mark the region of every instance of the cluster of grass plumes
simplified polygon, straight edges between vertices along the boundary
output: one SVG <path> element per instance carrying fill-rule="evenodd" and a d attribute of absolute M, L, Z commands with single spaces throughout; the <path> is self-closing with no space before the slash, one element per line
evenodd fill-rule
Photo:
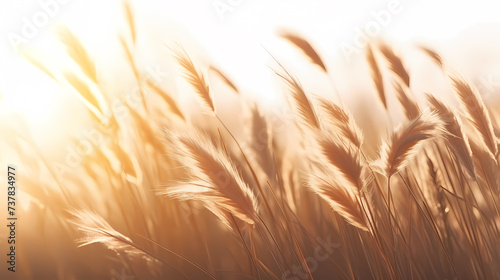
<path fill-rule="evenodd" d="M 205 121 L 196 123 L 167 90 L 144 75 L 134 60 L 135 31 L 133 16 L 126 6 L 130 34 L 121 38 L 124 56 L 141 91 L 141 107 L 126 103 L 130 118 L 120 119 L 108 106 L 109 97 L 101 90 L 94 63 L 77 37 L 66 30 L 60 34 L 70 56 L 80 67 L 81 72 L 62 74 L 63 80 L 76 89 L 97 125 L 107 127 L 105 138 L 64 181 L 60 180 L 32 139 L 21 137 L 10 143 L 29 163 L 33 176 L 24 176 L 25 191 L 35 202 L 25 219 L 33 220 L 32 233 L 24 232 L 25 247 L 22 273 L 29 279 L 42 275 L 52 279 L 109 279 L 125 272 L 139 279 L 493 279 L 500 277 L 499 187 L 500 178 L 498 129 L 473 84 L 451 70 L 434 51 L 423 49 L 442 70 L 463 106 L 464 118 L 433 94 L 426 94 L 426 103 L 418 104 L 413 96 L 411 78 L 401 57 L 387 44 L 379 43 L 367 47 L 366 60 L 374 82 L 373 93 L 378 96 L 384 109 L 388 109 L 387 95 L 395 92 L 406 118 L 399 126 L 378 134 L 383 142 L 376 157 L 366 153 L 380 139 L 367 139 L 346 106 L 330 99 L 311 95 L 295 76 L 278 63 L 275 76 L 283 82 L 296 128 L 294 137 L 282 138 L 284 121 L 262 111 L 253 103 L 241 98 L 241 105 L 249 117 L 241 121 L 242 132 L 232 131 L 219 113 L 208 71 L 213 72 L 240 98 L 238 88 L 223 72 L 212 66 L 202 69 L 183 48 L 172 48 L 180 73 L 192 87 L 192 92 L 181 93 L 198 95 Z M 329 74 L 321 57 L 307 41 L 299 36 L 284 32 L 281 36 L 297 47 L 324 73 Z M 61 81 L 56 74 L 34 61 L 48 76 Z M 37 257 L 32 250 L 48 251 L 50 258 Z M 394 89 L 383 88 L 391 81 Z"/>

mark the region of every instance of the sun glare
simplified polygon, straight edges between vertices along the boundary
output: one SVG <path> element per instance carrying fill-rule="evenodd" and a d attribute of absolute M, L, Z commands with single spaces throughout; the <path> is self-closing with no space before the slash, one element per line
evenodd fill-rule
<path fill-rule="evenodd" d="M 47 81 L 42 78 L 38 81 L 31 80 L 31 82 L 17 83 L 4 90 L 1 103 L 2 111 L 9 112 L 16 114 L 23 118 L 33 128 L 39 127 L 42 125 L 49 125 L 47 122 L 54 113 L 58 105 L 60 96 L 57 94 L 56 89 L 52 89 L 46 85 Z"/>

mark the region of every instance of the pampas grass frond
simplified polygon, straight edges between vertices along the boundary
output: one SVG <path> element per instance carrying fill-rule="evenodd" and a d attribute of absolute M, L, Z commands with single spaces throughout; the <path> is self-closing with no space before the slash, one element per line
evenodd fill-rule
<path fill-rule="evenodd" d="M 291 107 L 295 112 L 298 118 L 297 122 L 300 128 L 303 125 L 310 128 L 316 129 L 320 129 L 320 124 L 317 115 L 313 106 L 306 94 L 300 82 L 289 73 L 285 69 L 285 73 L 283 74 L 276 72 L 276 73 L 287 85 L 291 93 L 291 97 L 288 99 L 292 105 Z"/>
<path fill-rule="evenodd" d="M 326 120 L 329 122 L 324 125 L 326 126 L 330 125 L 333 127 L 332 132 L 340 132 L 340 134 L 348 140 L 352 142 L 356 147 L 361 147 L 363 140 L 363 133 L 356 123 L 352 115 L 344 108 L 336 104 L 332 101 L 325 98 L 319 98 L 320 107 L 321 107 L 326 116 Z"/>
<path fill-rule="evenodd" d="M 443 69 L 444 69 L 444 61 L 442 57 L 436 52 L 430 48 L 423 46 L 418 47 L 429 56 L 437 65 Z"/>
<path fill-rule="evenodd" d="M 65 46 L 67 53 L 80 68 L 85 75 L 92 81 L 97 84 L 96 68 L 92 60 L 84 47 L 81 43 L 77 38 L 68 28 L 63 27 L 58 30 L 59 39 Z"/>
<path fill-rule="evenodd" d="M 217 74 L 224 82 L 227 85 L 231 88 L 234 92 L 239 94 L 239 91 L 235 84 L 223 73 L 216 67 L 214 66 L 210 66 L 210 70 Z"/>
<path fill-rule="evenodd" d="M 393 132 L 388 141 L 384 143 L 381 149 L 380 161 L 377 163 L 384 171 L 384 175 L 389 178 L 397 172 L 406 167 L 415 156 L 424 143 L 434 139 L 438 139 L 444 136 L 446 132 L 443 124 L 434 113 L 425 113 L 401 126 Z"/>
<path fill-rule="evenodd" d="M 284 31 L 278 32 L 281 37 L 285 39 L 298 48 L 316 65 L 320 67 L 324 72 L 328 72 L 326 67 L 323 61 L 319 55 L 311 45 L 308 41 L 301 37 L 290 32 Z"/>
<path fill-rule="evenodd" d="M 257 104 L 250 105 L 251 116 L 249 121 L 248 130 L 249 139 L 248 143 L 252 149 L 257 165 L 266 173 L 266 177 L 272 181 L 276 171 L 272 150 L 272 132 L 265 115 L 259 110 Z"/>
<path fill-rule="evenodd" d="M 189 168 L 190 180 L 180 186 L 166 189 L 163 194 L 174 197 L 200 201 L 208 209 L 220 217 L 226 217 L 218 214 L 224 211 L 237 217 L 248 224 L 254 224 L 257 218 L 258 208 L 258 203 L 252 191 L 242 177 L 237 167 L 229 156 L 227 151 L 221 144 L 217 144 L 217 140 L 213 139 L 201 132 L 190 133 L 189 135 L 176 135 L 167 131 L 171 143 L 176 147 L 175 155 L 177 159 L 185 166 Z M 229 224 L 227 219 L 224 218 L 226 223 Z"/>
<path fill-rule="evenodd" d="M 401 105 L 408 120 L 411 120 L 417 118 L 421 113 L 420 109 L 418 105 L 411 95 L 410 89 L 405 86 L 407 85 L 402 85 L 400 82 L 396 81 L 393 84 L 396 90 L 397 96 L 398 99 Z"/>
<path fill-rule="evenodd" d="M 474 163 L 472 156 L 472 152 L 466 135 L 463 130 L 461 121 L 452 110 L 436 97 L 428 93 L 426 96 L 433 110 L 435 110 L 438 116 L 444 122 L 444 128 L 448 133 L 446 139 L 449 147 L 468 173 L 474 180 L 476 177 Z"/>
<path fill-rule="evenodd" d="M 160 96 L 165 102 L 168 106 L 171 112 L 178 116 L 180 118 L 184 121 L 185 121 L 185 117 L 183 113 L 182 113 L 175 100 L 166 92 L 158 86 L 155 82 L 148 78 L 146 80 L 146 84 Z"/>
<path fill-rule="evenodd" d="M 337 181 L 333 180 L 334 176 L 335 175 L 326 173 L 323 174 L 319 173 L 323 176 L 317 176 L 320 174 L 311 175 L 309 184 L 312 189 L 332 207 L 332 209 L 354 226 L 365 231 L 368 231 L 368 223 L 365 215 L 358 201 L 358 196 L 357 192 L 349 188 L 340 185 Z"/>
<path fill-rule="evenodd" d="M 352 145 L 348 142 L 344 142 L 342 139 L 329 135 L 325 135 L 318 140 L 321 152 L 330 164 L 333 165 L 346 181 L 350 183 L 352 187 L 357 189 L 360 191 L 366 187 L 369 180 L 367 168 L 362 160 L 359 146 Z"/>
<path fill-rule="evenodd" d="M 197 70 L 191 59 L 184 49 L 179 50 L 174 52 L 174 56 L 177 61 L 184 70 L 185 72 L 185 76 L 188 81 L 195 89 L 198 95 L 204 103 L 212 112 L 215 112 L 215 108 L 213 102 L 210 92 L 209 86 L 204 77 L 202 73 Z"/>
<path fill-rule="evenodd" d="M 396 55 L 392 48 L 390 46 L 385 43 L 381 43 L 379 47 L 379 49 L 385 57 L 389 63 L 390 67 L 390 68 L 401 80 L 406 86 L 406 87 L 410 88 L 410 78 L 408 73 L 404 66 L 402 61 L 400 57 Z"/>
<path fill-rule="evenodd" d="M 82 100 L 93 113 L 100 119 L 102 118 L 103 114 L 101 107 L 97 98 L 86 83 L 77 76 L 70 72 L 68 72 L 63 75 L 67 81 L 79 94 Z"/>
<path fill-rule="evenodd" d="M 139 257 L 149 261 L 158 261 L 157 259 L 147 252 L 141 249 L 129 238 L 111 227 L 107 221 L 97 214 L 88 210 L 82 210 L 78 211 L 74 211 L 71 213 L 74 217 L 72 221 L 85 236 L 79 240 L 80 246 L 85 246 L 96 243 L 100 243 L 106 246 L 108 249 L 120 254 L 125 254 L 126 257 Z"/>
<path fill-rule="evenodd" d="M 385 109 L 387 110 L 387 100 L 385 94 L 384 85 L 382 75 L 371 45 L 368 45 L 365 51 L 366 55 L 366 59 L 370 68 L 372 80 L 373 80 L 379 99 L 382 103 Z"/>
<path fill-rule="evenodd" d="M 490 117 L 488 112 L 476 88 L 464 78 L 457 74 L 450 74 L 450 79 L 451 79 L 456 92 L 466 111 L 468 120 L 480 134 L 481 137 L 485 144 L 493 155 L 498 156 L 498 141 L 495 135 Z"/>

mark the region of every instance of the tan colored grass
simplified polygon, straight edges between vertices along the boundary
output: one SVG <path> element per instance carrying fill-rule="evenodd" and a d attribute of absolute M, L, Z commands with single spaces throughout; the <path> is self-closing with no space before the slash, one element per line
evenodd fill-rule
<path fill-rule="evenodd" d="M 494 133 L 496 126 L 473 84 L 456 75 L 450 76 L 471 127 L 462 124 L 459 113 L 432 94 L 427 96 L 427 104 L 416 104 L 411 90 L 421 86 L 411 78 L 401 57 L 386 42 L 366 51 L 369 70 L 358 75 L 372 75 L 377 95 L 387 110 L 388 94 L 396 94 L 407 118 L 397 129 L 390 124 L 401 121 L 365 112 L 370 120 L 351 113 L 346 105 L 333 102 L 327 97 L 313 98 L 295 76 L 281 65 L 277 79 L 284 82 L 292 115 L 300 129 L 288 127 L 282 116 L 266 110 L 241 95 L 236 95 L 249 111 L 250 118 L 234 118 L 230 129 L 216 112 L 213 92 L 218 91 L 219 83 L 212 84 L 184 49 L 173 53 L 182 70 L 177 74 L 186 78 L 202 101 L 202 107 L 214 113 L 199 117 L 181 108 L 171 93 L 190 95 L 192 90 L 175 92 L 175 87 L 166 89 L 146 78 L 136 59 L 135 40 L 142 38 L 126 5 L 129 30 L 127 37 L 121 37 L 123 59 L 131 70 L 122 78 L 135 80 L 140 87 L 148 85 L 152 95 L 139 109 L 126 102 L 123 108 L 129 118 L 122 118 L 102 101 L 110 98 L 93 91 L 96 78 L 92 71 L 94 63 L 73 34 L 62 36 L 69 54 L 80 67 L 77 72 L 62 75 L 78 92 L 83 103 L 98 112 L 111 112 L 108 125 L 101 134 L 102 140 L 92 144 L 92 150 L 62 179 L 45 155 L 29 137 L 6 124 L 0 123 L 13 137 L 5 144 L 14 149 L 19 157 L 30 160 L 22 174 L 23 202 L 30 200 L 29 211 L 22 212 L 22 279 L 35 279 L 40 274 L 52 279 L 111 279 L 114 271 L 126 271 L 138 279 L 348 279 L 499 279 L 500 231 L 498 140 Z M 325 62 L 305 39 L 284 34 L 285 38 L 304 52 L 312 62 L 326 72 Z M 384 90 L 385 68 L 377 59 L 381 53 L 388 62 L 388 67 L 395 75 L 395 91 Z M 363 136 L 363 128 L 378 121 L 389 130 Z M 211 71 L 229 87 L 238 91 L 227 75 L 212 67 Z M 375 150 L 379 139 L 384 143 L 374 159 L 365 155 L 366 149 Z M 437 53 L 424 49 L 441 66 L 444 62 Z M 49 76 L 58 77 L 52 69 L 36 62 Z M 100 128 L 105 122 L 93 117 L 90 121 Z M 312 76 L 313 81 L 328 78 L 323 76 Z"/>
<path fill-rule="evenodd" d="M 471 177 L 475 179 L 476 178 L 472 152 L 466 135 L 463 131 L 462 124 L 460 120 L 453 111 L 435 96 L 427 94 L 427 99 L 433 109 L 437 112 L 438 116 L 443 122 L 445 126 L 444 128 L 448 133 L 446 136 L 449 148 L 454 152 L 454 154 Z"/>
<path fill-rule="evenodd" d="M 175 57 L 180 65 L 185 71 L 185 76 L 188 81 L 195 89 L 198 95 L 204 103 L 213 112 L 215 112 L 215 108 L 211 96 L 209 86 L 204 77 L 202 73 L 197 70 L 193 63 L 191 59 L 185 51 L 182 49 L 175 52 Z"/>
<path fill-rule="evenodd" d="M 399 101 L 408 120 L 411 120 L 417 118 L 421 113 L 420 109 L 417 103 L 412 96 L 411 93 L 410 89 L 405 86 L 407 85 L 402 85 L 401 82 L 396 81 L 393 83 L 396 90 L 396 95 Z"/>
<path fill-rule="evenodd" d="M 476 88 L 462 76 L 455 74 L 450 74 L 450 78 L 457 94 L 464 107 L 466 110 L 468 120 L 480 134 L 479 134 L 491 153 L 496 156 L 498 155 L 498 139 L 495 135 L 489 114 Z"/>
<path fill-rule="evenodd" d="M 385 109 L 387 109 L 387 101 L 386 99 L 384 87 L 382 75 L 376 59 L 371 45 L 366 46 L 366 58 L 371 71 L 371 73 L 372 79 L 375 85 L 376 90 L 378 94 L 379 99 L 382 103 Z"/>
<path fill-rule="evenodd" d="M 235 84 L 229 79 L 229 77 L 216 67 L 214 66 L 210 66 L 210 70 L 217 74 L 224 82 L 227 85 L 236 93 L 239 93 L 239 91 Z"/>
<path fill-rule="evenodd" d="M 319 103 L 320 107 L 326 115 L 325 124 L 326 127 L 331 128 L 331 132 L 340 132 L 342 136 L 353 143 L 356 147 L 360 148 L 363 142 L 363 133 L 356 123 L 352 115 L 344 108 L 336 104 L 332 101 L 325 98 L 319 98 Z"/>
<path fill-rule="evenodd" d="M 214 213 L 228 225 L 233 225 L 229 216 L 230 214 L 250 224 L 254 224 L 257 218 L 258 208 L 258 204 L 254 195 L 242 177 L 236 166 L 229 156 L 222 143 L 215 139 L 210 139 L 210 137 L 199 132 L 191 133 L 185 136 L 178 136 L 168 131 L 167 134 L 171 139 L 171 144 L 176 148 L 175 153 L 181 164 L 188 167 L 191 179 L 180 186 L 168 188 L 163 194 L 176 198 L 196 200 L 205 204 L 205 207 Z"/>
<path fill-rule="evenodd" d="M 178 116 L 180 118 L 185 121 L 185 119 L 184 115 L 181 111 L 174 99 L 158 85 L 153 81 L 151 79 L 147 78 L 146 80 L 146 84 L 153 90 L 157 93 L 157 95 L 161 97 L 165 102 L 168 106 L 171 112 Z"/>
<path fill-rule="evenodd" d="M 135 22 L 131 7 L 129 2 L 125 1 L 123 2 L 125 13 L 126 19 L 130 32 L 131 38 L 134 45 L 136 41 L 136 33 Z"/>
<path fill-rule="evenodd" d="M 81 79 L 73 73 L 68 72 L 64 74 L 65 78 L 72 87 L 79 93 L 79 97 L 81 97 L 90 110 L 100 119 L 103 115 L 103 112 L 97 98 L 88 85 Z"/>
<path fill-rule="evenodd" d="M 368 171 L 366 166 L 362 159 L 359 146 L 355 146 L 343 141 L 344 140 L 330 135 L 324 135 L 318 141 L 320 151 L 329 164 L 333 165 L 339 173 L 338 180 L 345 179 L 350 187 L 358 190 L 359 191 L 363 190 L 367 185 L 369 180 Z"/>
<path fill-rule="evenodd" d="M 379 44 L 379 49 L 385 57 L 389 63 L 389 67 L 401 80 L 405 85 L 405 86 L 409 88 L 410 86 L 410 77 L 401 59 L 388 44 L 384 43 Z"/>
<path fill-rule="evenodd" d="M 66 50 L 68 54 L 80 68 L 85 75 L 92 81 L 95 83 L 97 83 L 96 67 L 89 55 L 84 47 L 74 34 L 67 28 L 60 28 L 58 31 L 59 38 L 62 43 L 64 43 Z"/>
<path fill-rule="evenodd" d="M 283 30 L 279 32 L 279 36 L 287 40 L 298 48 L 316 65 L 321 68 L 324 72 L 328 72 L 324 62 L 323 61 L 320 56 L 308 41 L 298 35 L 288 31 Z"/>
<path fill-rule="evenodd" d="M 430 57 L 439 67 L 444 68 L 444 61 L 442 57 L 436 52 L 433 50 L 429 48 L 424 46 L 420 46 L 420 49 Z"/>
<path fill-rule="evenodd" d="M 148 261 L 159 261 L 143 250 L 142 250 L 135 245 L 131 239 L 112 228 L 106 220 L 97 214 L 87 210 L 81 210 L 72 212 L 74 217 L 73 222 L 84 235 L 79 241 L 80 245 L 78 246 L 84 246 L 96 243 L 102 243 L 109 249 L 118 253 L 121 253 L 128 257 L 134 258 L 138 257 L 143 258 Z"/>
<path fill-rule="evenodd" d="M 297 122 L 299 125 L 299 127 L 307 127 L 315 129 L 320 129 L 320 124 L 317 115 L 313 106 L 304 89 L 298 80 L 294 77 L 287 71 L 283 68 L 284 72 L 283 74 L 276 72 L 276 73 L 285 83 L 289 89 L 291 94 L 289 100 L 295 113 L 297 117 Z"/>
<path fill-rule="evenodd" d="M 336 175 L 326 172 L 324 173 L 319 173 L 312 176 L 310 183 L 311 188 L 320 196 L 338 213 L 350 223 L 358 228 L 367 231 L 368 229 L 368 222 L 358 202 L 358 193 L 354 190 L 343 186 L 333 179 Z"/>
<path fill-rule="evenodd" d="M 397 172 L 406 167 L 409 163 L 417 154 L 424 143 L 431 140 L 440 138 L 444 136 L 445 132 L 443 123 L 438 119 L 436 115 L 431 113 L 421 115 L 417 118 L 410 121 L 396 129 L 388 141 L 384 143 L 381 149 L 380 164 L 384 172 L 384 175 L 389 178 Z"/>

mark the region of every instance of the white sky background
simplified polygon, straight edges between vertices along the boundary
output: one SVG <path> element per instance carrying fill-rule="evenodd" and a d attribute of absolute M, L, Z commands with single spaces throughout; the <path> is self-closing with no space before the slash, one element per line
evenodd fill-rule
<path fill-rule="evenodd" d="M 354 44 L 358 29 L 364 30 L 367 25 L 376 23 L 373 13 L 388 11 L 389 2 L 397 2 L 398 10 L 381 30 L 380 34 L 398 43 L 431 42 L 431 46 L 440 46 L 444 50 L 462 49 L 472 43 L 466 40 L 457 45 L 457 37 L 463 36 L 491 42 L 498 49 L 500 38 L 500 28 L 494 28 L 500 24 L 498 1 L 450 1 L 403 0 L 397 1 L 381 0 L 349 1 L 293 0 L 186 0 L 180 1 L 158 0 L 130 1 L 136 15 L 138 40 L 144 42 L 156 41 L 155 48 L 160 48 L 162 41 L 171 41 L 172 37 L 189 49 L 194 42 L 203 48 L 213 62 L 229 74 L 245 92 L 257 93 L 266 102 L 271 103 L 275 100 L 273 78 L 269 69 L 269 57 L 263 47 L 281 59 L 292 60 L 302 59 L 294 48 L 284 47 L 284 42 L 276 38 L 275 31 L 279 26 L 295 30 L 312 42 L 334 73 L 342 72 L 349 65 L 340 48 L 342 44 Z M 35 14 L 44 11 L 40 3 L 55 2 L 48 0 L 1 0 L 0 5 L 0 118 L 8 118 L 15 112 L 25 115 L 29 123 L 35 126 L 34 133 L 40 136 L 48 132 L 46 123 L 53 124 L 65 114 L 78 115 L 80 111 L 68 105 L 74 98 L 68 89 L 50 81 L 45 75 L 17 56 L 8 39 L 12 33 L 21 34 L 25 18 L 32 22 Z M 29 48 L 37 48 L 52 55 L 47 60 L 58 69 L 71 69 L 68 62 L 56 58 L 65 56 L 53 39 L 53 30 L 57 25 L 66 24 L 81 38 L 84 44 L 101 62 L 100 75 L 113 77 L 107 72 L 126 65 L 116 59 L 121 58 L 117 51 L 117 32 L 124 32 L 123 10 L 119 0 L 65 0 L 66 4 L 58 4 L 59 10 L 26 42 Z M 221 16 L 213 6 L 218 2 L 232 7 Z M 146 66 L 152 68 L 165 67 L 152 58 L 145 56 Z M 485 62 L 498 64 L 500 54 L 493 59 L 484 58 Z M 354 62 L 364 57 L 362 52 L 351 57 Z M 64 130 L 70 131 L 74 126 L 58 124 Z M 54 142 L 47 135 L 41 142 Z M 493 26 L 492 30 L 483 30 L 481 26 Z M 166 58 L 170 52 L 163 50 L 163 54 Z M 369 72 L 359 74 L 369 78 Z M 340 81 L 338 86 L 342 90 L 344 85 Z"/>

